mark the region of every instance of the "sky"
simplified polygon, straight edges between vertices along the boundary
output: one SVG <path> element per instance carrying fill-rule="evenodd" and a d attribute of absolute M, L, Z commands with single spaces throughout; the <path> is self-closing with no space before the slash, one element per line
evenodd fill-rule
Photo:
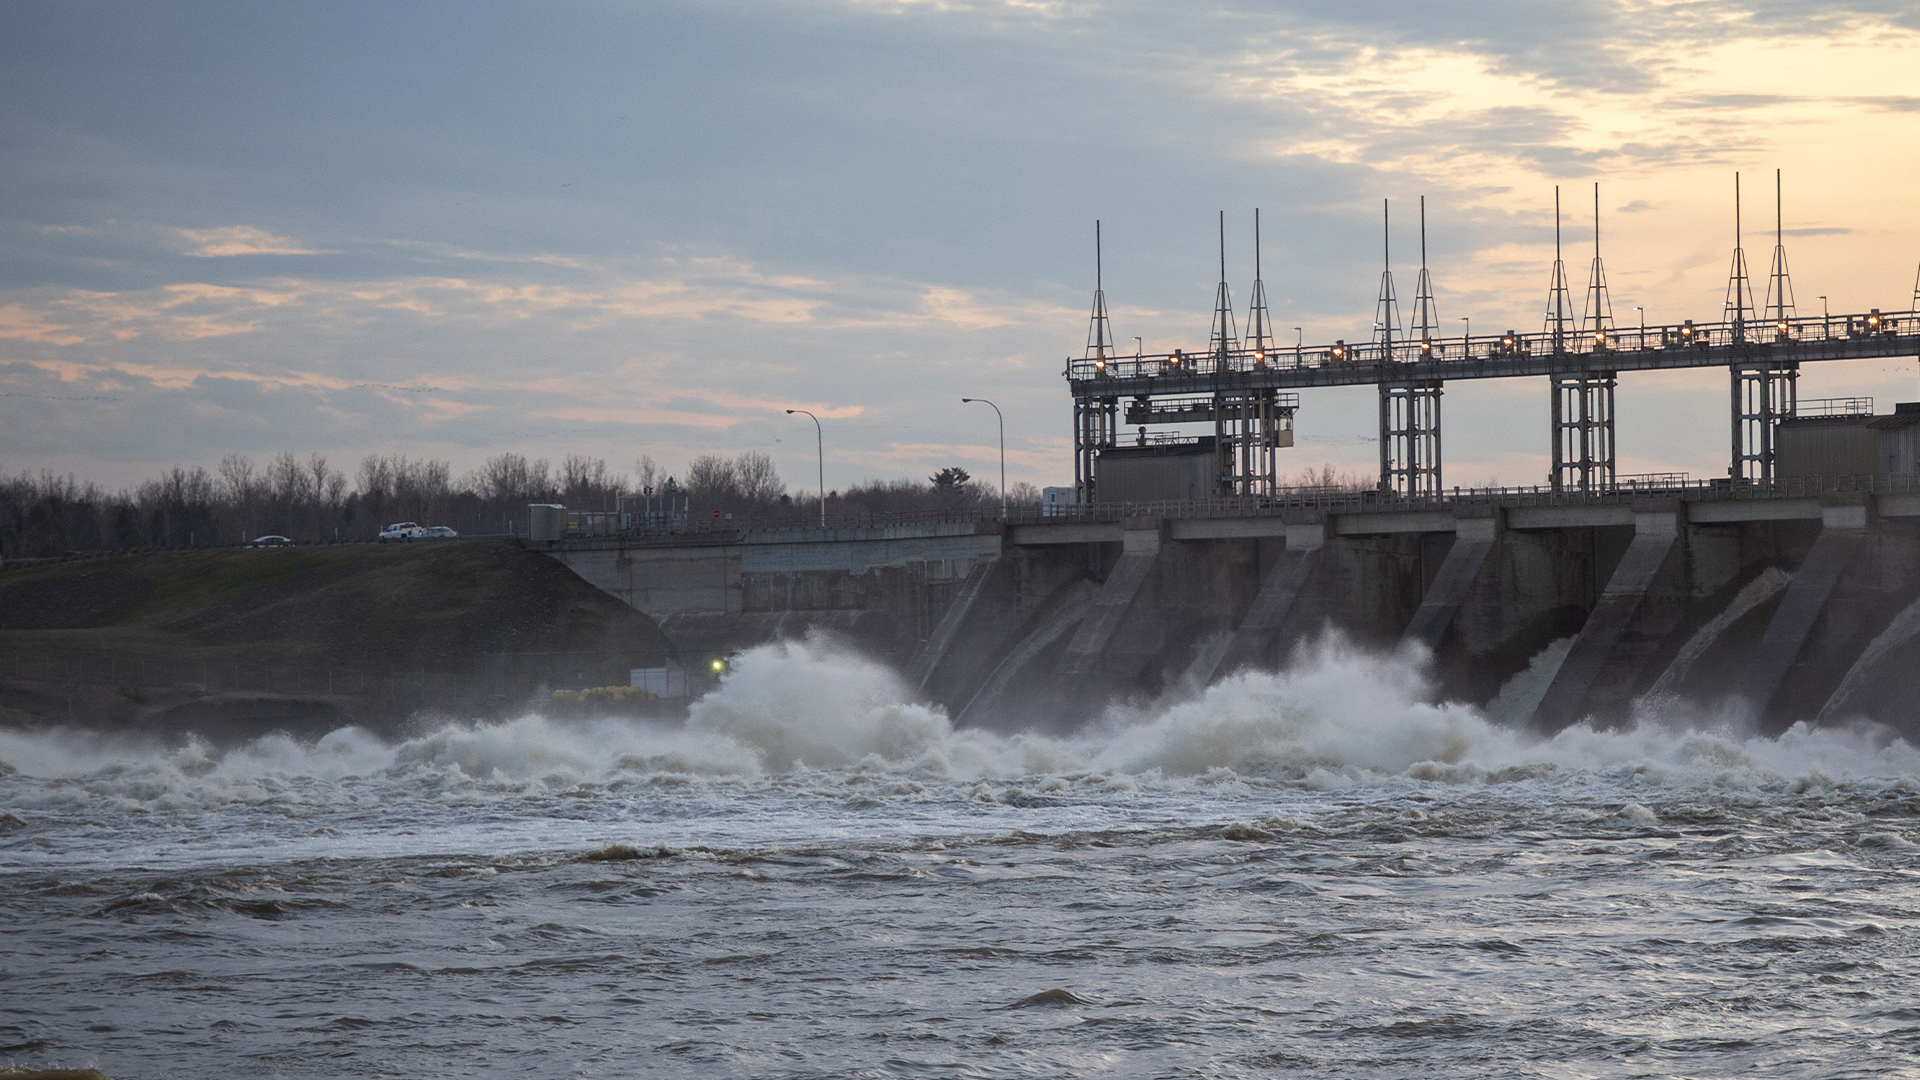
<path fill-rule="evenodd" d="M 1228 280 L 1243 313 L 1253 274 L 1252 213 L 1261 209 L 1262 271 L 1275 322 L 1309 342 L 1367 338 L 1382 269 L 1381 199 L 1392 201 L 1392 269 L 1405 308 L 1419 267 L 1418 199 L 1426 197 L 1426 258 L 1449 331 L 1538 330 L 1554 257 L 1554 186 L 1562 188 L 1565 259 L 1577 294 L 1593 257 L 1593 183 L 1599 183 L 1602 249 L 1618 321 L 1718 320 L 1734 242 L 1733 175 L 1742 174 L 1746 259 L 1764 277 L 1773 250 L 1773 170 L 1783 171 L 1785 246 L 1800 314 L 1913 308 L 1920 243 L 1920 7 L 1912 2 L 1229 2 L 1135 3 L 937 0 L 306 4 L 7 2 L 0 25 L 0 472 L 56 470 L 119 487 L 176 464 L 212 466 L 227 454 L 321 453 L 339 467 L 376 452 L 449 460 L 458 475 L 498 452 L 601 457 L 623 472 L 646 454 L 674 473 L 699 453 L 766 452 L 795 487 L 815 481 L 815 430 L 793 407 L 819 415 L 828 488 L 958 466 L 992 479 L 999 455 L 991 400 L 1003 409 L 1009 480 L 1071 484 L 1071 408 L 1063 362 L 1085 349 L 1098 219 L 1114 334 L 1151 352 L 1205 346 L 1218 272 L 1217 212 L 1226 211 Z M 1696 371 L 1625 375 L 1618 392 L 1620 472 L 1726 472 L 1727 374 Z M 1543 483 L 1550 444 L 1544 379 L 1450 384 L 1444 402 L 1446 484 Z M 1306 392 L 1286 470 L 1376 468 L 1372 389 Z M 1801 397 L 1873 396 L 1880 411 L 1920 396 L 1920 366 L 1908 359 L 1810 365 Z"/>

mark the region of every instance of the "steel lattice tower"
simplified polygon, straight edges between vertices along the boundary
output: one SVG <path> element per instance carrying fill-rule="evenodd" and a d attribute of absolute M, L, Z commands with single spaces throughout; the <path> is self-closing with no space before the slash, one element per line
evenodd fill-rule
<path fill-rule="evenodd" d="M 1776 338 L 1786 336 L 1796 312 L 1784 244 L 1781 171 L 1776 169 L 1776 245 L 1773 253 L 1765 311 L 1767 316 L 1774 321 Z"/>
<path fill-rule="evenodd" d="M 1743 245 L 1743 232 L 1741 226 L 1739 173 L 1735 173 L 1735 198 L 1736 244 L 1733 254 L 1726 297 L 1723 307 L 1726 319 L 1733 324 L 1736 339 L 1743 339 L 1747 321 L 1756 310 Z"/>
<path fill-rule="evenodd" d="M 1391 270 L 1390 251 L 1390 232 L 1388 202 L 1383 198 L 1383 244 L 1384 266 L 1374 320 L 1373 341 L 1382 346 L 1380 357 L 1382 363 L 1392 363 L 1392 348 L 1398 331 L 1402 324 Z"/>
<path fill-rule="evenodd" d="M 1224 372 L 1230 369 L 1232 355 L 1239 347 L 1237 328 L 1225 267 L 1224 210 L 1219 214 L 1220 278 L 1217 289 L 1216 302 L 1209 342 L 1209 351 L 1215 372 Z"/>
<path fill-rule="evenodd" d="M 1615 327 L 1604 267 L 1600 250 L 1599 184 L 1594 184 L 1594 255 L 1591 267 L 1582 324 L 1582 332 L 1593 335 L 1592 340 L 1603 345 L 1609 340 Z"/>
<path fill-rule="evenodd" d="M 1078 503 L 1091 503 L 1096 499 L 1094 461 L 1101 449 L 1116 442 L 1118 418 L 1117 402 L 1112 399 L 1075 400 L 1076 449 L 1075 460 L 1075 486 Z M 1103 289 L 1103 254 L 1100 222 L 1096 219 L 1096 284 L 1084 359 L 1092 362 L 1096 373 L 1105 375 L 1115 349 Z"/>
<path fill-rule="evenodd" d="M 1616 472 L 1615 431 L 1615 396 L 1617 372 L 1583 364 L 1575 369 L 1551 374 L 1553 443 L 1551 480 L 1553 489 L 1589 492 L 1613 490 Z M 1600 248 L 1599 185 L 1594 184 L 1594 257 L 1591 265 L 1581 329 L 1590 357 L 1604 356 L 1613 342 L 1614 323 Z M 1556 259 L 1557 276 L 1565 277 Z M 1556 252 L 1558 256 L 1558 226 L 1556 222 Z"/>
<path fill-rule="evenodd" d="M 1565 338 L 1567 325 L 1571 313 L 1570 292 L 1562 255 L 1561 240 L 1561 219 L 1560 188 L 1555 186 L 1555 259 L 1553 264 L 1549 297 L 1547 301 L 1543 331 L 1552 335 L 1553 350 L 1556 355 L 1565 351 Z"/>
<path fill-rule="evenodd" d="M 1264 366 L 1271 346 L 1271 321 L 1261 272 L 1260 210 L 1256 206 L 1254 214 L 1255 277 L 1252 284 L 1247 338 L 1246 345 L 1253 353 L 1256 366 Z"/>
<path fill-rule="evenodd" d="M 1749 319 L 1762 313 L 1755 307 L 1743 247 L 1739 176 L 1735 173 L 1735 213 L 1736 239 L 1725 305 L 1732 327 L 1732 342 L 1741 355 L 1730 364 L 1731 422 L 1731 450 L 1730 479 L 1769 487 L 1774 479 L 1774 438 L 1777 422 L 1797 412 L 1797 363 L 1775 361 L 1753 351 L 1748 332 Z M 1782 312 L 1791 301 L 1783 243 L 1783 231 L 1777 227 L 1776 270 Z M 1784 318 L 1776 323 L 1775 341 L 1791 340 L 1790 322 Z M 1769 286 L 1769 303 L 1776 302 L 1773 284 Z"/>
<path fill-rule="evenodd" d="M 1378 353 L 1380 491 L 1410 496 L 1434 495 L 1439 492 L 1441 475 L 1440 438 L 1440 381 L 1409 379 L 1396 372 L 1395 337 L 1405 338 L 1391 271 L 1389 202 L 1383 198 L 1383 272 L 1374 323 L 1374 339 Z"/>
<path fill-rule="evenodd" d="M 1420 197 L 1420 231 L 1421 265 L 1417 281 L 1413 328 L 1418 334 L 1423 344 L 1431 341 L 1439 329 L 1439 318 L 1427 262 L 1424 204 L 1426 199 Z"/>

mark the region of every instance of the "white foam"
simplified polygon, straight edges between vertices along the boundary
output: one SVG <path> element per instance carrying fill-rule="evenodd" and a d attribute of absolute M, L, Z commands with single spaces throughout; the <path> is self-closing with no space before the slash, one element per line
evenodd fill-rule
<path fill-rule="evenodd" d="M 1791 783 L 1816 786 L 1873 776 L 1911 784 L 1920 774 L 1920 753 L 1879 727 L 1795 728 L 1776 738 L 1757 737 L 1724 720 L 1646 712 L 1632 729 L 1602 732 L 1580 724 L 1547 738 L 1496 722 L 1472 706 L 1432 702 L 1422 656 L 1368 654 L 1332 634 L 1299 654 L 1284 672 L 1246 672 L 1176 700 L 1115 710 L 1073 736 L 1009 735 L 954 728 L 942 708 L 912 701 L 902 681 L 884 666 L 816 639 L 765 645 L 742 654 L 717 689 L 696 703 L 685 725 L 624 720 L 558 721 L 535 714 L 500 723 L 450 723 L 414 738 L 388 742 L 357 728 L 343 728 L 309 744 L 275 734 L 221 754 L 197 739 L 177 748 L 71 730 L 0 732 L 0 761 L 20 774 L 0 777 L 0 806 L 71 804 L 97 799 L 150 807 L 419 797 L 446 800 L 485 797 L 487 790 L 550 791 L 571 786 L 684 779 L 739 783 L 792 775 L 829 788 L 847 778 L 890 773 L 960 783 L 1067 777 L 1073 790 L 1122 794 L 1145 786 L 1277 783 L 1328 790 L 1385 782 L 1498 782 L 1572 773 L 1600 773 L 1720 784 Z"/>
<path fill-rule="evenodd" d="M 1487 705 L 1485 711 L 1494 720 L 1513 725 L 1528 723 L 1543 699 L 1576 640 L 1573 636 L 1554 640 L 1529 659 L 1528 666 L 1510 678 Z"/>

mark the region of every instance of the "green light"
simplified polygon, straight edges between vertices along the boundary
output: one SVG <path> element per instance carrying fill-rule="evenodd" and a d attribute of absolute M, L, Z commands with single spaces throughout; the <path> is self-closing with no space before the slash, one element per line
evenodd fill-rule
<path fill-rule="evenodd" d="M 724 670 L 725 666 L 725 661 L 721 658 L 716 658 L 711 661 L 711 669 L 715 672 L 720 672 Z"/>

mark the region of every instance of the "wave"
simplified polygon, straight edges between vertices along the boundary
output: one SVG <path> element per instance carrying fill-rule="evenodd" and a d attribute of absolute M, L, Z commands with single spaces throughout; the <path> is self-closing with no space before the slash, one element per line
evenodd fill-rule
<path fill-rule="evenodd" d="M 898 775 L 965 782 L 1039 776 L 1101 778 L 1112 788 L 1239 779 L 1327 788 L 1393 782 L 1498 782 L 1573 771 L 1742 783 L 1920 777 L 1920 752 L 1880 727 L 1795 728 L 1775 738 L 1758 737 L 1729 722 L 1645 713 L 1633 728 L 1601 731 L 1580 724 L 1547 738 L 1506 724 L 1467 704 L 1434 702 L 1422 654 L 1373 654 L 1331 634 L 1300 653 L 1282 672 L 1244 672 L 1181 698 L 1114 708 L 1101 720 L 1065 737 L 956 728 L 938 706 L 915 702 L 900 678 L 884 666 L 818 638 L 765 645 L 742 653 L 718 688 L 694 703 L 683 725 L 615 719 L 576 722 L 532 714 L 500 723 L 446 723 L 415 737 L 389 741 L 358 728 L 343 728 L 311 742 L 273 734 L 223 752 L 197 738 L 176 746 L 70 729 L 0 732 L 0 805 L 59 804 L 105 798 L 148 808 L 336 799 L 342 790 L 375 783 L 425 797 L 467 798 L 489 789 L 526 792 L 589 785 L 679 781 L 756 782 L 775 777 Z"/>

